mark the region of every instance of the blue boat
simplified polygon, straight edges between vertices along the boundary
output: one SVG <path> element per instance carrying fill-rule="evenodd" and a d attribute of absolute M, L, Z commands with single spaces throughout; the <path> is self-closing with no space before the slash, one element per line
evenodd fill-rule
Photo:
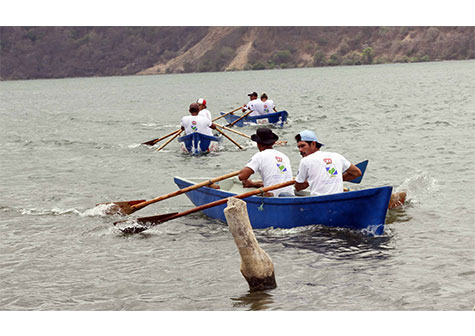
<path fill-rule="evenodd" d="M 393 187 L 387 186 L 374 188 L 366 189 L 321 196 L 310 196 L 307 190 L 297 193 L 303 196 L 289 197 L 268 197 L 252 196 L 245 199 L 249 217 L 252 227 L 256 229 L 272 228 L 291 228 L 310 225 L 320 225 L 358 230 L 369 235 L 383 235 L 386 215 Z M 204 187 L 185 193 L 195 207 L 252 190 L 249 188 L 243 188 L 241 182 L 234 178 L 219 182 L 220 189 Z M 203 210 L 206 215 L 215 219 L 226 221 L 223 211 L 227 203 Z M 175 176 L 174 181 L 180 189 L 196 184 L 205 180 L 190 181 Z"/>
<path fill-rule="evenodd" d="M 247 116 L 240 120 L 234 125 L 240 127 L 250 124 L 255 124 L 266 123 L 275 124 L 283 128 L 283 125 L 286 121 L 288 117 L 288 112 L 284 110 L 285 111 L 281 111 L 255 116 Z M 229 114 L 224 116 L 224 117 L 229 124 L 240 118 L 240 116 L 232 114 Z M 220 112 L 221 115 L 225 114 L 224 112 Z"/>
<path fill-rule="evenodd" d="M 196 132 L 178 138 L 178 142 L 182 142 L 187 152 L 191 153 L 193 155 L 197 155 L 201 154 L 208 153 L 210 149 L 211 142 L 220 142 L 223 138 L 216 136 L 211 136 Z"/>

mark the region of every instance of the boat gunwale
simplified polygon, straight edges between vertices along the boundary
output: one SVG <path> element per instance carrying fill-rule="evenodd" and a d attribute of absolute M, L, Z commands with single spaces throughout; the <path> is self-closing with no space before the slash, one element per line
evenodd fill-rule
<path fill-rule="evenodd" d="M 384 190 L 390 189 L 390 195 L 392 191 L 392 186 L 383 186 L 379 187 L 369 188 L 327 195 L 300 196 L 288 197 L 275 197 L 251 196 L 243 199 L 252 203 L 261 203 L 263 202 L 271 204 L 291 205 L 315 203 L 323 203 L 339 201 L 345 201 L 353 199 L 372 197 Z M 238 194 L 224 190 L 207 187 L 203 187 L 198 190 L 193 190 L 196 192 L 200 192 L 221 198 L 225 198 L 234 196 Z M 179 180 L 192 185 L 199 183 L 190 180 L 175 176 L 173 181 Z M 256 189 L 254 188 L 249 188 L 249 191 Z"/>

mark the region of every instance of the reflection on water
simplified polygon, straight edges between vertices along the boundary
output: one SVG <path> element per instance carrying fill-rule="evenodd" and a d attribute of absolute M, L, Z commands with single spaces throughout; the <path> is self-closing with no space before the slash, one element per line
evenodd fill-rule
<path fill-rule="evenodd" d="M 389 224 L 407 222 L 411 220 L 412 220 L 412 216 L 411 216 L 407 213 L 406 209 L 411 206 L 411 205 L 410 201 L 406 201 L 405 205 L 401 207 L 395 208 L 388 211 L 386 218 L 386 225 Z"/>
<path fill-rule="evenodd" d="M 230 298 L 233 302 L 232 307 L 237 308 L 248 307 L 250 311 L 266 310 L 272 307 L 273 302 L 274 304 L 273 296 L 267 291 L 259 291 L 257 292 L 250 292 L 238 298 Z"/>
<path fill-rule="evenodd" d="M 287 230 L 274 229 L 266 230 L 263 235 L 258 236 L 259 241 L 272 244 L 280 243 L 287 248 L 305 249 L 313 251 L 333 259 L 378 258 L 385 258 L 389 255 L 391 235 L 386 233 L 384 236 L 369 236 L 357 231 L 345 229 L 326 227 L 316 225 L 297 230 L 293 229 Z"/>

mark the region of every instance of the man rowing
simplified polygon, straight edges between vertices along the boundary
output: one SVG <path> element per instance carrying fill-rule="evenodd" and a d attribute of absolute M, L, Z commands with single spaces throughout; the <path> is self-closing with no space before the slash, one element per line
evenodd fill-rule
<path fill-rule="evenodd" d="M 199 111 L 198 115 L 201 116 L 203 116 L 207 118 L 211 121 L 212 121 L 211 113 L 210 112 L 207 108 L 207 103 L 205 99 L 201 98 L 200 97 L 197 101 L 197 103 L 199 107 Z"/>
<path fill-rule="evenodd" d="M 261 96 L 261 100 L 262 104 L 263 112 L 262 114 L 266 114 L 270 113 L 277 112 L 274 102 L 272 100 L 268 99 L 268 97 L 266 93 L 262 93 Z"/>
<path fill-rule="evenodd" d="M 272 132 L 272 130 L 266 127 L 257 128 L 256 134 L 251 135 L 251 139 L 256 142 L 259 152 L 254 154 L 238 176 L 242 182 L 244 187 L 254 187 L 261 188 L 292 180 L 293 177 L 289 158 L 284 154 L 272 148 L 274 144 L 278 139 L 278 136 Z M 282 197 L 287 196 L 291 197 L 294 196 L 294 190 L 291 185 L 286 187 L 274 190 L 269 195 L 278 196 Z M 263 182 L 254 182 L 248 178 L 256 172 L 260 174 Z"/>
<path fill-rule="evenodd" d="M 304 130 L 295 136 L 298 148 L 302 157 L 296 178 L 295 189 L 299 191 L 310 187 L 310 191 L 311 195 L 325 195 L 343 192 L 343 181 L 350 181 L 362 175 L 360 169 L 351 163 L 341 155 L 337 153 L 320 151 L 320 148 L 325 145 L 319 142 L 314 132 L 309 130 Z"/>
<path fill-rule="evenodd" d="M 243 113 L 250 111 L 254 111 L 249 114 L 249 116 L 257 116 L 261 114 L 260 111 L 261 109 L 263 112 L 262 103 L 258 98 L 257 100 L 258 96 L 257 92 L 252 92 L 247 95 L 250 97 L 250 101 L 246 104 L 243 105 L 242 110 Z"/>
<path fill-rule="evenodd" d="M 186 135 L 197 132 L 203 134 L 212 136 L 212 129 L 216 129 L 215 124 L 211 122 L 208 118 L 199 115 L 199 107 L 197 103 L 192 103 L 189 107 L 190 116 L 184 116 L 181 121 L 181 129 L 185 131 Z"/>

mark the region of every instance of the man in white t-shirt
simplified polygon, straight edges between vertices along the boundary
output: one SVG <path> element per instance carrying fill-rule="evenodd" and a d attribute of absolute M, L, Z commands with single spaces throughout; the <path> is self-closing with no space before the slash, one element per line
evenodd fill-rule
<path fill-rule="evenodd" d="M 297 146 L 303 158 L 301 159 L 298 172 L 296 178 L 295 188 L 298 192 L 310 186 L 311 195 L 325 195 L 343 192 L 343 181 L 349 181 L 361 176 L 361 172 L 359 168 L 352 164 L 340 154 L 332 152 L 323 152 L 319 150 L 324 145 L 319 142 L 314 132 L 309 130 L 305 130 L 296 135 Z"/>
<path fill-rule="evenodd" d="M 252 92 L 247 95 L 250 97 L 250 101 L 247 104 L 243 105 L 242 110 L 243 113 L 247 112 L 250 110 L 254 111 L 250 113 L 249 116 L 257 116 L 265 113 L 261 101 L 257 99 L 259 97 L 258 96 L 257 92 Z"/>
<path fill-rule="evenodd" d="M 263 113 L 261 114 L 266 114 L 270 113 L 277 112 L 275 105 L 273 101 L 268 99 L 268 96 L 265 94 L 267 93 L 262 93 L 261 96 L 261 100 L 263 109 Z"/>
<path fill-rule="evenodd" d="M 251 135 L 251 139 L 257 143 L 259 152 L 255 154 L 241 171 L 238 177 L 243 183 L 243 187 L 265 187 L 292 180 L 293 178 L 289 157 L 273 148 L 274 143 L 278 140 L 278 136 L 272 132 L 272 130 L 266 127 L 257 128 L 256 134 Z M 277 189 L 272 191 L 269 195 L 284 197 L 286 196 L 290 197 L 294 196 L 294 189 L 292 185 L 286 187 Z M 263 182 L 254 182 L 249 179 L 253 173 L 259 173 Z"/>
<path fill-rule="evenodd" d="M 207 103 L 205 99 L 201 98 L 200 97 L 197 101 L 197 103 L 199 107 L 200 110 L 198 114 L 199 116 L 203 116 L 207 118 L 211 121 L 212 121 L 211 113 L 210 112 L 207 108 Z"/>
<path fill-rule="evenodd" d="M 189 111 L 191 115 L 183 117 L 181 121 L 181 129 L 185 131 L 186 135 L 196 132 L 212 136 L 212 132 L 211 129 L 216 129 L 215 124 L 211 122 L 208 118 L 198 115 L 199 111 L 199 107 L 197 103 L 192 103 L 189 108 Z"/>

